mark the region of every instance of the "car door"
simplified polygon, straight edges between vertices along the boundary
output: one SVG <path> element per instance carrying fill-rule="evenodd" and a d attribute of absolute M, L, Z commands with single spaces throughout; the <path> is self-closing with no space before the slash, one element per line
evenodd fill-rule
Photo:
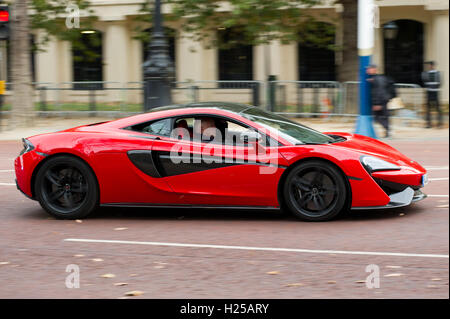
<path fill-rule="evenodd" d="M 258 147 L 251 143 L 214 143 L 193 139 L 178 139 L 174 136 L 171 137 L 162 137 L 152 143 L 151 151 L 154 164 L 160 176 L 178 196 L 179 201 L 184 204 L 203 205 L 236 206 L 278 206 L 277 193 L 278 182 L 286 164 L 284 158 L 280 156 L 277 145 L 268 145 L 264 147 Z M 216 117 L 220 120 L 240 126 L 244 129 L 252 131 L 251 127 L 246 127 L 227 118 Z"/>
<path fill-rule="evenodd" d="M 128 128 L 130 131 L 129 136 L 131 139 L 129 144 L 124 151 L 127 161 L 130 165 L 133 174 L 126 174 L 125 168 L 121 169 L 117 166 L 116 171 L 121 173 L 120 176 L 126 176 L 126 180 L 121 181 L 120 186 L 120 192 L 124 193 L 136 203 L 161 204 L 177 204 L 177 197 L 168 183 L 161 176 L 159 171 L 155 165 L 154 154 L 152 154 L 152 144 L 156 141 L 169 136 L 172 124 L 172 118 L 168 117 L 138 124 Z M 115 197 L 119 197 L 118 193 Z"/>

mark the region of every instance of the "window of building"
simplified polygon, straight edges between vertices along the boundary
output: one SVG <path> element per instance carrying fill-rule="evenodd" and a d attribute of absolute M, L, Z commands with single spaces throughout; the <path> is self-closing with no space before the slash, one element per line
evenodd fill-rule
<path fill-rule="evenodd" d="M 335 81 L 336 79 L 335 52 L 333 48 L 335 41 L 335 28 L 332 24 L 321 22 L 316 22 L 309 24 L 307 29 L 300 33 L 300 40 L 298 46 L 298 55 L 299 77 L 300 81 Z"/>
<path fill-rule="evenodd" d="M 421 84 L 421 72 L 423 71 L 424 51 L 424 31 L 423 24 L 420 22 L 412 20 L 395 20 L 394 22 L 398 28 L 397 35 L 392 39 L 385 37 L 384 40 L 384 54 L 385 74 L 393 78 L 396 83 L 410 83 Z"/>
<path fill-rule="evenodd" d="M 82 90 L 99 89 L 103 89 L 103 83 L 91 83 L 94 82 L 99 82 L 103 81 L 102 36 L 101 32 L 93 30 L 83 30 L 79 41 L 73 42 L 72 45 L 73 69 L 73 82 L 89 82 L 87 83 L 74 83 L 73 88 Z"/>
<path fill-rule="evenodd" d="M 253 80 L 253 46 L 238 42 L 242 39 L 242 32 L 237 29 L 230 29 L 228 28 L 223 30 L 218 30 L 218 36 L 219 48 L 218 53 L 219 75 L 219 80 L 233 81 L 238 81 Z"/>

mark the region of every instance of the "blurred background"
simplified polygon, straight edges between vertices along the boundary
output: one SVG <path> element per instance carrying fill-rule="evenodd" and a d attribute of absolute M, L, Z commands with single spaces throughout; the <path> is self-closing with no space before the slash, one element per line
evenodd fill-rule
<path fill-rule="evenodd" d="M 146 98 L 145 87 L 146 71 L 150 70 L 146 78 L 159 77 L 169 85 L 170 103 L 183 103 L 199 101 L 227 101 L 248 103 L 291 116 L 353 123 L 359 113 L 358 98 L 359 65 L 357 43 L 357 22 L 358 0 L 325 1 L 311 0 L 286 1 L 282 0 L 268 1 L 236 0 L 232 1 L 192 0 L 162 1 L 160 12 L 155 12 L 154 1 L 132 0 L 48 1 L 16 0 L 3 2 L 0 18 L 1 58 L 0 75 L 5 84 L 2 91 L 1 126 L 3 130 L 29 125 L 37 117 L 83 117 L 88 116 L 119 117 L 143 111 L 158 105 L 160 90 Z M 441 74 L 442 85 L 439 98 L 444 115 L 444 122 L 448 124 L 449 26 L 448 1 L 444 0 L 375 1 L 372 16 L 374 27 L 374 45 L 372 60 L 378 67 L 379 72 L 391 76 L 405 107 L 392 112 L 399 124 L 424 126 L 426 94 L 421 76 L 425 61 L 433 60 Z M 155 19 L 161 21 L 164 45 L 151 44 L 152 35 L 161 35 L 154 29 Z M 149 98 L 156 103 L 144 103 Z"/>
<path fill-rule="evenodd" d="M 448 298 L 449 154 L 448 106 L 449 94 L 449 0 L 50 0 L 0 0 L 0 298 L 371 298 Z M 428 199 L 411 206 L 392 210 L 356 211 L 341 220 L 325 223 L 302 223 L 272 211 L 121 208 L 102 208 L 97 216 L 83 220 L 55 220 L 16 190 L 14 160 L 22 148 L 20 138 L 148 111 L 160 105 L 201 101 L 225 101 L 247 103 L 285 115 L 323 132 L 354 131 L 359 118 L 370 118 L 364 123 L 372 128 L 370 102 L 361 98 L 368 95 L 367 66 L 369 62 L 394 81 L 401 105 L 390 111 L 393 134 L 389 144 L 420 164 L 429 172 L 430 183 L 424 189 Z M 437 97 L 443 114 L 443 126 L 427 129 L 427 105 L 431 97 Z M 367 266 L 379 266 L 382 281 L 379 289 L 366 289 Z M 145 245 L 124 245 L 67 241 L 71 238 L 135 241 L 150 243 Z M 81 270 L 81 290 L 67 286 L 68 266 L 79 266 Z M 423 76 L 429 61 L 434 61 L 440 76 Z M 234 249 L 201 248 L 197 244 L 224 245 Z M 376 124 L 377 136 L 383 136 L 381 126 Z M 432 108 L 434 125 L 438 109 Z M 270 247 L 264 252 L 256 247 Z M 151 243 L 170 243 L 160 246 Z"/>

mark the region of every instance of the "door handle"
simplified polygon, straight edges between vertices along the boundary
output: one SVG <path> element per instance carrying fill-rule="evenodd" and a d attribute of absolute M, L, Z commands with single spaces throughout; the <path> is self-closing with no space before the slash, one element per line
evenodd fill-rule
<path fill-rule="evenodd" d="M 160 137 L 148 136 L 132 135 L 128 135 L 131 137 L 141 138 L 155 140 L 161 140 L 161 138 Z"/>

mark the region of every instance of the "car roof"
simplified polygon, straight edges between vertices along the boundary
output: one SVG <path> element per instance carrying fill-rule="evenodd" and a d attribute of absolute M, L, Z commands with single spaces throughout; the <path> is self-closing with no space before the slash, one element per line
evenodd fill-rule
<path fill-rule="evenodd" d="M 171 110 L 191 109 L 195 108 L 214 109 L 229 111 L 239 114 L 250 108 L 255 108 L 255 106 L 240 103 L 224 102 L 196 102 L 192 103 L 184 104 L 179 104 L 167 106 L 159 107 L 151 109 L 148 113 Z"/>
<path fill-rule="evenodd" d="M 215 114 L 221 116 L 228 115 L 247 124 L 258 128 L 261 126 L 257 124 L 246 118 L 246 117 L 242 114 L 255 109 L 259 109 L 259 107 L 241 103 L 225 102 L 194 102 L 196 103 L 178 104 L 154 108 L 147 112 L 128 117 L 115 120 L 99 124 L 95 127 L 98 131 L 99 126 L 105 129 L 122 129 L 137 124 L 169 117 L 188 115 L 192 115 L 197 113 L 202 115 L 207 114 Z M 287 143 L 283 139 L 278 137 L 277 139 L 282 142 Z"/>
<path fill-rule="evenodd" d="M 108 127 L 113 127 L 118 128 L 153 120 L 159 118 L 159 112 L 161 113 L 161 117 L 167 117 L 182 114 L 194 113 L 212 112 L 216 111 L 228 113 L 233 113 L 237 115 L 240 115 L 247 110 L 255 108 L 257 107 L 245 104 L 226 102 L 195 102 L 197 103 L 179 104 L 153 108 L 145 113 L 141 113 L 133 116 L 119 119 L 98 125 L 105 128 Z"/>

